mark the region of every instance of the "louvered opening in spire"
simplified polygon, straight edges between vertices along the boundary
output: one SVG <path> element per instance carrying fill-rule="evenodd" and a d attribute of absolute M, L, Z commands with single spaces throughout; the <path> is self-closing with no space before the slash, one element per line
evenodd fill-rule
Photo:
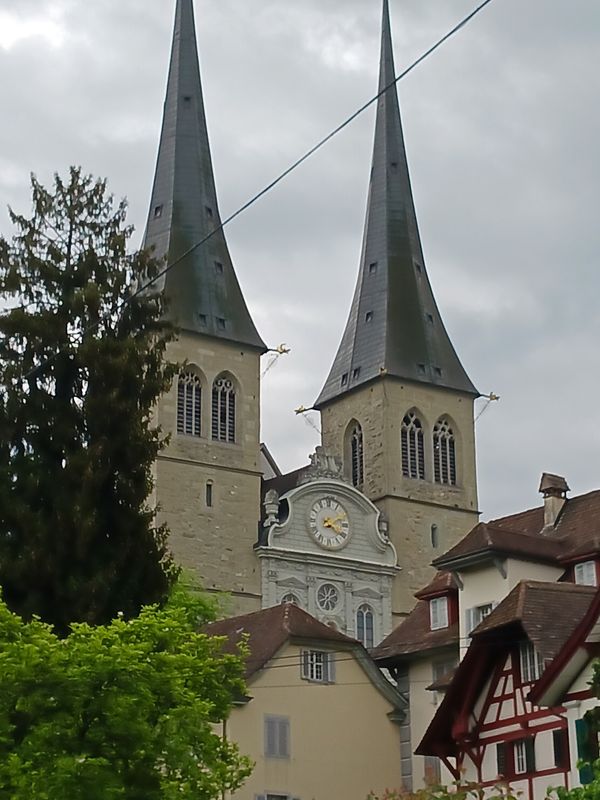
<path fill-rule="evenodd" d="M 148 247 L 154 246 L 157 257 L 166 257 L 171 264 L 217 229 L 221 220 L 218 206 L 202 91 L 192 0 L 177 0 L 173 40 L 163 120 L 154 182 L 144 243 Z M 235 273 L 223 231 L 217 231 L 208 241 L 196 248 L 167 273 L 161 288 L 167 297 L 169 318 L 181 329 L 233 341 L 262 350 L 266 349 L 249 314 Z"/>
<path fill-rule="evenodd" d="M 378 100 L 372 166 L 359 275 L 352 304 L 343 337 L 328 378 L 315 405 L 319 408 L 343 394 L 383 374 L 412 381 L 437 385 L 471 394 L 478 394 L 460 362 L 446 332 L 432 292 L 426 270 L 413 199 L 395 80 L 395 71 L 388 1 L 384 0 L 379 85 L 380 91 L 391 86 Z"/>

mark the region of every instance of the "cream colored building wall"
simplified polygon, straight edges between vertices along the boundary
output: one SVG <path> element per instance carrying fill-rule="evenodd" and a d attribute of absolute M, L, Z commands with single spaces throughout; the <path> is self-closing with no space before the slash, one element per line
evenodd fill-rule
<path fill-rule="evenodd" d="M 458 653 L 450 650 L 446 652 L 412 662 L 409 669 L 410 727 L 411 733 L 413 790 L 421 789 L 426 785 L 425 774 L 425 758 L 414 754 L 415 750 L 425 733 L 443 698 L 442 694 L 438 692 L 427 691 L 426 687 L 433 682 L 433 669 L 434 663 L 448 660 Z M 452 783 L 454 778 L 444 765 L 440 763 L 441 783 L 447 785 Z"/>
<path fill-rule="evenodd" d="M 163 430 L 171 434 L 170 443 L 160 454 L 155 467 L 155 497 L 159 507 L 159 522 L 166 522 L 170 531 L 170 541 L 176 560 L 186 569 L 194 571 L 203 587 L 209 591 L 230 592 L 229 614 L 243 613 L 260 609 L 260 567 L 252 548 L 256 541 L 260 511 L 260 451 L 259 353 L 231 343 L 183 332 L 169 347 L 168 359 L 178 362 L 188 361 L 187 368 L 199 374 L 202 384 L 201 437 L 176 434 L 177 380 L 161 399 L 156 417 Z M 236 442 L 231 444 L 213 441 L 211 437 L 211 397 L 213 380 L 225 371 L 232 378 L 236 389 Z M 206 484 L 212 483 L 212 508 L 206 504 Z"/>
<path fill-rule="evenodd" d="M 268 793 L 288 795 L 301 800 L 330 800 L 337 797 L 346 800 L 365 800 L 371 789 L 380 795 L 386 787 L 400 786 L 400 750 L 399 727 L 387 718 L 393 706 L 374 687 L 361 667 L 349 653 L 336 653 L 336 681 L 332 684 L 309 683 L 300 678 L 300 646 L 287 644 L 266 668 L 249 683 L 248 694 L 253 698 L 246 705 L 233 710 L 227 725 L 227 736 L 256 762 L 252 776 L 234 796 L 240 800 L 254 800 L 254 796 Z M 290 759 L 267 758 L 264 754 L 264 715 L 287 717 L 290 723 Z"/>
<path fill-rule="evenodd" d="M 478 521 L 473 410 L 473 398 L 434 386 L 404 383 L 391 378 L 373 382 L 330 403 L 321 412 L 323 444 L 327 451 L 345 459 L 345 465 L 348 470 L 345 439 L 350 421 L 357 420 L 362 426 L 365 469 L 364 493 L 381 509 L 388 521 L 390 539 L 396 548 L 401 572 L 394 581 L 393 596 L 393 612 L 397 618 L 408 613 L 414 603 L 413 594 L 429 582 L 435 572 L 429 563 L 460 540 Z M 424 428 L 426 480 L 407 478 L 402 475 L 401 458 L 401 426 L 404 416 L 411 410 L 417 411 Z M 449 419 L 456 438 L 457 472 L 457 486 L 448 486 L 434 483 L 432 433 L 434 424 L 442 417 Z M 437 527 L 437 548 L 432 545 L 432 525 Z"/>
<path fill-rule="evenodd" d="M 469 632 L 467 628 L 467 610 L 472 608 L 490 603 L 499 604 L 521 580 L 556 581 L 563 571 L 551 566 L 514 559 L 503 559 L 495 565 L 478 566 L 457 573 L 463 586 L 459 593 L 459 632 L 461 647 L 461 657 L 465 653 L 469 643 Z"/>

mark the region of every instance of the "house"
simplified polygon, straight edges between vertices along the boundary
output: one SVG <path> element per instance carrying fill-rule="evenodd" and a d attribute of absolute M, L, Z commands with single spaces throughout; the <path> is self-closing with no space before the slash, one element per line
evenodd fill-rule
<path fill-rule="evenodd" d="M 577 750 L 568 732 L 567 708 L 561 704 L 543 707 L 533 703 L 530 694 L 545 667 L 556 658 L 572 632 L 573 622 L 584 617 L 597 593 L 595 587 L 522 580 L 510 593 L 473 631 L 470 644 L 433 719 L 416 751 L 419 755 L 438 756 L 456 779 L 472 780 L 489 787 L 505 780 L 526 799 L 531 800 L 545 797 L 549 786 L 564 786 L 568 788 L 579 783 L 576 768 L 576 761 L 585 754 Z"/>
<path fill-rule="evenodd" d="M 246 665 L 247 695 L 238 702 L 223 728 L 224 734 L 253 759 L 256 765 L 252 775 L 234 797 L 247 798 L 318 800 L 334 797 L 364 800 L 371 790 L 381 793 L 386 787 L 399 785 L 400 725 L 404 717 L 405 701 L 376 666 L 362 645 L 340 632 L 320 622 L 294 604 L 285 603 L 264 610 L 216 622 L 207 627 L 207 633 L 226 637 L 226 649 L 231 652 L 246 638 L 249 650 Z"/>
<path fill-rule="evenodd" d="M 583 778 L 575 764 L 590 751 L 584 740 L 583 714 L 594 702 L 585 684 L 591 668 L 588 662 L 594 652 L 592 603 L 598 582 L 600 491 L 567 499 L 568 486 L 564 478 L 544 472 L 540 485 L 544 505 L 475 526 L 462 540 L 432 563 L 440 570 L 433 582 L 417 594 L 418 602 L 410 615 L 372 652 L 378 664 L 390 671 L 409 700 L 408 730 L 412 759 L 402 758 L 403 784 L 417 788 L 432 779 L 447 782 L 461 776 L 490 785 L 505 777 L 530 798 L 543 797 L 548 785 L 576 786 Z M 570 668 L 552 681 L 552 691 L 537 692 L 537 681 L 548 681 L 558 671 L 563 658 Z M 578 640 L 572 639 L 574 627 L 582 622 Z M 449 669 L 460 658 L 460 665 L 453 676 Z"/>

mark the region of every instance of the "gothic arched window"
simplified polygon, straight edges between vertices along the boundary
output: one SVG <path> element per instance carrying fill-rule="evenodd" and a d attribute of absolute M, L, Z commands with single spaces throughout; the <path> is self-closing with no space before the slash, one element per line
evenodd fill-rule
<path fill-rule="evenodd" d="M 216 378 L 213 384 L 212 395 L 212 438 L 219 441 L 231 443 L 235 442 L 236 418 L 236 400 L 235 389 L 232 380 L 226 376 L 223 375 Z"/>
<path fill-rule="evenodd" d="M 300 602 L 299 601 L 295 594 L 291 593 L 285 593 L 281 600 L 281 605 L 288 604 L 300 606 Z"/>
<path fill-rule="evenodd" d="M 401 430 L 401 442 L 402 472 L 405 477 L 425 479 L 424 441 L 423 436 L 423 427 L 421 422 L 414 412 L 410 412 L 403 418 Z"/>
<path fill-rule="evenodd" d="M 190 371 L 181 373 L 178 378 L 177 405 L 177 433 L 197 436 L 201 436 L 201 382 L 199 376 Z"/>
<path fill-rule="evenodd" d="M 453 431 L 447 419 L 442 418 L 435 425 L 433 431 L 433 444 L 434 478 L 435 482 L 440 483 L 454 485 L 456 484 L 456 456 L 455 439 Z"/>
<path fill-rule="evenodd" d="M 365 648 L 372 648 L 374 645 L 374 616 L 371 608 L 368 604 L 363 604 L 358 609 L 356 616 L 356 637 L 358 641 L 362 643 Z"/>
<path fill-rule="evenodd" d="M 363 438 L 362 427 L 357 421 L 350 425 L 348 441 L 348 452 L 350 460 L 350 475 L 352 483 L 355 487 L 362 487 L 364 479 L 364 465 Z"/>

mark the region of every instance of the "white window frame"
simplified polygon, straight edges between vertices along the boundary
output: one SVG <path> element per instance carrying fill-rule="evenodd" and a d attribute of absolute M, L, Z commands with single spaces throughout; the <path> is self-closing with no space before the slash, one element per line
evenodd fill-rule
<path fill-rule="evenodd" d="M 522 684 L 531 683 L 539 679 L 544 669 L 544 663 L 542 657 L 530 641 L 522 641 L 519 646 L 520 671 Z"/>
<path fill-rule="evenodd" d="M 335 665 L 333 653 L 316 650 L 303 650 L 301 654 L 301 678 L 310 682 L 327 684 L 335 682 Z"/>
<path fill-rule="evenodd" d="M 446 596 L 442 597 L 433 598 L 429 601 L 430 621 L 430 627 L 431 631 L 447 628 L 449 624 L 448 605 L 448 598 Z"/>
<path fill-rule="evenodd" d="M 526 744 L 524 739 L 514 742 L 514 769 L 515 775 L 525 774 L 527 771 L 527 759 Z"/>
<path fill-rule="evenodd" d="M 466 612 L 466 634 L 469 634 L 493 611 L 497 604 L 497 602 L 489 602 L 467 609 Z"/>
<path fill-rule="evenodd" d="M 597 586 L 596 562 L 592 560 L 589 560 L 575 565 L 574 572 L 575 583 L 579 585 L 593 586 Z"/>
<path fill-rule="evenodd" d="M 264 754 L 266 758 L 283 759 L 289 759 L 291 754 L 290 735 L 290 721 L 288 717 L 272 715 L 264 715 Z"/>

